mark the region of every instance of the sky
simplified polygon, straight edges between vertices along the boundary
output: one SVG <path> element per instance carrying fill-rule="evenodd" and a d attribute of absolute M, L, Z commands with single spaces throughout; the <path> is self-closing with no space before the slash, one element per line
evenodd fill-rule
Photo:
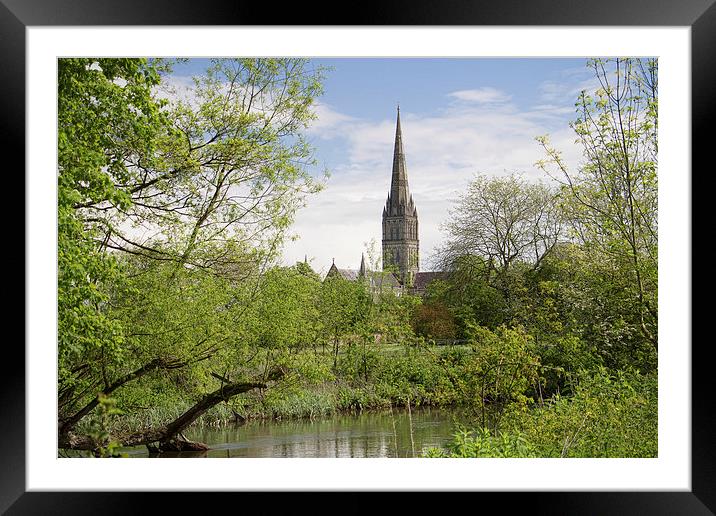
<path fill-rule="evenodd" d="M 380 252 L 382 211 L 390 186 L 397 104 L 400 105 L 402 135 L 410 189 L 419 214 L 420 270 L 431 270 L 431 255 L 445 237 L 439 226 L 448 219 L 451 206 L 476 174 L 497 176 L 514 173 L 533 181 L 550 179 L 534 165 L 545 156 L 534 138 L 546 134 L 571 168 L 578 166 L 581 154 L 569 122 L 575 118 L 575 102 L 581 90 L 594 88 L 595 80 L 586 65 L 586 59 L 562 58 L 547 59 L 493 58 L 358 58 L 312 59 L 316 66 L 327 67 L 323 92 L 315 107 L 318 118 L 305 133 L 314 147 L 318 165 L 310 172 L 319 178 L 326 169 L 330 175 L 323 191 L 307 199 L 308 206 L 298 211 L 291 233 L 295 238 L 284 245 L 283 262 L 286 266 L 307 258 L 313 269 L 325 275 L 333 260 L 339 268 L 358 269 L 362 254 L 374 241 L 374 251 Z M 175 68 L 174 75 L 180 78 L 201 72 L 206 63 L 198 58 Z"/>

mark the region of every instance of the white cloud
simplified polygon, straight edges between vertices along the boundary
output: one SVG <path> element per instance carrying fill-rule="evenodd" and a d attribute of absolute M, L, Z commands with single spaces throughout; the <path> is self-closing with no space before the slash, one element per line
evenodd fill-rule
<path fill-rule="evenodd" d="M 344 124 L 355 120 L 353 117 L 337 112 L 331 106 L 317 101 L 313 106 L 313 110 L 319 117 L 311 123 L 308 133 L 316 135 L 323 138 L 332 138 L 341 135 L 334 130 Z"/>
<path fill-rule="evenodd" d="M 460 101 L 471 103 L 482 104 L 503 103 L 511 100 L 511 96 L 495 88 L 489 87 L 481 87 L 481 88 L 465 90 L 461 90 L 449 93 L 448 96 L 452 97 Z"/>
<path fill-rule="evenodd" d="M 592 92 L 599 88 L 599 82 L 594 76 L 575 81 L 553 81 L 551 80 L 542 82 L 539 87 L 540 100 L 546 104 L 557 104 L 563 106 L 567 105 L 573 106 L 580 93 L 584 90 Z"/>
<path fill-rule="evenodd" d="M 477 172 L 495 176 L 515 172 L 533 179 L 548 178 L 533 165 L 544 156 L 534 137 L 549 133 L 554 146 L 563 151 L 566 162 L 575 167 L 581 155 L 574 143 L 574 132 L 563 122 L 559 131 L 550 131 L 559 106 L 543 105 L 541 109 L 521 112 L 510 105 L 499 106 L 475 104 L 429 116 L 413 115 L 404 108 L 400 112 L 410 189 L 418 210 L 420 227 L 421 269 L 426 270 L 431 253 L 442 239 L 439 226 L 448 217 L 448 210 L 457 195 Z M 348 117 L 326 107 L 327 119 L 319 131 L 328 131 L 331 139 L 319 145 L 338 145 L 345 150 L 345 162 L 333 169 L 325 190 L 308 199 L 308 206 L 298 213 L 293 230 L 300 238 L 285 245 L 284 262 L 290 264 L 308 257 L 311 264 L 317 271 L 327 272 L 333 257 L 340 268 L 358 268 L 365 243 L 373 239 L 381 246 L 381 214 L 390 185 L 395 126 L 394 118 L 374 122 Z"/>
<path fill-rule="evenodd" d="M 197 107 L 198 103 L 194 91 L 195 85 L 193 79 L 188 76 L 169 75 L 163 78 L 160 84 L 154 88 L 154 93 L 157 98 L 161 99 L 165 99 L 172 103 L 179 101 L 187 103 L 193 107 Z"/>

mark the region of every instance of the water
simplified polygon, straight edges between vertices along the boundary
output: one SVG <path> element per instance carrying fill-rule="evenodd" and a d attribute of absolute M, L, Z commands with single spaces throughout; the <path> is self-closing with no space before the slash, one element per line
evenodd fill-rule
<path fill-rule="evenodd" d="M 440 447 L 450 440 L 456 423 L 468 421 L 464 415 L 456 411 L 444 409 L 426 408 L 409 411 L 404 409 L 378 412 L 368 412 L 352 415 L 336 415 L 313 420 L 251 421 L 241 425 L 232 425 L 219 428 L 190 428 L 183 433 L 188 439 L 205 443 L 212 448 L 206 452 L 163 453 L 158 457 L 269 457 L 280 458 L 289 457 L 312 458 L 318 457 L 347 458 L 418 457 L 430 447 Z M 148 453 L 145 446 L 123 451 L 131 457 L 147 457 Z"/>

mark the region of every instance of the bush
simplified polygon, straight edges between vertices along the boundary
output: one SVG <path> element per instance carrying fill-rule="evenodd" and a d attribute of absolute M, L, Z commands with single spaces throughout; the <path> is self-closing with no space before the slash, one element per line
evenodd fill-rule
<path fill-rule="evenodd" d="M 495 436 L 486 428 L 470 431 L 464 428 L 459 428 L 453 435 L 453 439 L 447 446 L 447 451 L 434 448 L 427 450 L 425 457 L 463 458 L 494 457 L 506 458 L 529 457 L 537 457 L 535 449 L 521 433 L 511 433 L 499 432 Z"/>
<path fill-rule="evenodd" d="M 475 325 L 470 325 L 468 329 L 469 340 L 473 353 L 456 372 L 455 377 L 462 395 L 466 398 L 464 402 L 470 404 L 482 414 L 481 427 L 488 426 L 488 409 L 492 414 L 495 428 L 499 425 L 499 419 L 503 411 L 509 406 L 515 404 L 523 406 L 533 401 L 525 395 L 536 385 L 540 363 L 539 358 L 534 352 L 534 344 L 531 336 L 520 328 L 508 328 L 501 326 L 494 331 Z"/>
<path fill-rule="evenodd" d="M 569 397 L 554 396 L 544 407 L 535 410 L 511 413 L 505 425 L 522 430 L 538 451 L 540 456 L 555 457 L 656 457 L 658 453 L 658 430 L 657 377 L 653 375 L 643 375 L 637 371 L 621 371 L 611 373 L 603 367 L 592 373 L 582 372 L 572 380 L 573 395 Z"/>
<path fill-rule="evenodd" d="M 412 323 L 415 333 L 426 338 L 441 339 L 453 339 L 457 338 L 459 329 L 456 323 L 455 318 L 448 308 L 442 302 L 433 302 L 416 306 L 413 314 Z"/>

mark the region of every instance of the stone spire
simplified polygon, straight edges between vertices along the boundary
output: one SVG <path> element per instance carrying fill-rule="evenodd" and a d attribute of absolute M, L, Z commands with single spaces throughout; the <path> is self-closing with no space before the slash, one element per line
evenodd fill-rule
<path fill-rule="evenodd" d="M 392 170 L 391 187 L 384 213 L 388 215 L 401 215 L 406 214 L 416 216 L 413 200 L 409 192 L 407 174 L 407 170 L 402 139 L 402 133 L 400 119 L 400 110 L 398 105 Z"/>
<path fill-rule="evenodd" d="M 361 262 L 359 272 L 359 276 L 361 277 L 365 277 L 366 272 L 365 259 L 364 255 L 362 252 Z"/>
<path fill-rule="evenodd" d="M 410 285 L 419 268 L 419 244 L 417 212 L 408 185 L 406 161 L 403 146 L 399 107 L 398 106 L 390 191 L 383 212 L 383 238 L 382 243 L 384 268 L 394 268 L 398 280 L 404 285 Z"/>

